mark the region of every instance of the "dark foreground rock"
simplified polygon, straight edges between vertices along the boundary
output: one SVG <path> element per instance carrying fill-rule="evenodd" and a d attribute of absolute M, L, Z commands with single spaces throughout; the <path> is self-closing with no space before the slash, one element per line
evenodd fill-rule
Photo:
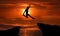
<path fill-rule="evenodd" d="M 19 25 L 18 27 L 15 27 L 11 29 L 5 30 L 0 30 L 0 36 L 18 36 L 18 34 L 20 29 Z"/>
<path fill-rule="evenodd" d="M 41 23 L 37 23 L 38 26 L 41 31 L 42 31 L 43 35 L 44 36 L 60 36 L 60 26 L 54 25 L 50 25 Z"/>

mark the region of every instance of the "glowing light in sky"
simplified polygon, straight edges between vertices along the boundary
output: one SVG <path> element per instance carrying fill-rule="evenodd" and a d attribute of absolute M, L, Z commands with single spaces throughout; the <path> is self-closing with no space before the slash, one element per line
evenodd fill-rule
<path fill-rule="evenodd" d="M 30 5 L 26 4 L 22 4 L 19 6 L 25 6 L 25 7 Z"/>
<path fill-rule="evenodd" d="M 27 14 L 25 13 L 24 12 L 27 6 L 30 6 L 27 4 L 22 4 L 24 5 L 20 5 L 26 7 L 21 10 L 23 15 L 23 12 L 25 16 Z M 28 14 L 32 14 L 29 12 L 31 12 L 31 8 L 30 10 L 31 6 L 28 11 Z"/>
<path fill-rule="evenodd" d="M 26 13 L 24 13 L 25 10 L 26 9 L 22 9 L 22 15 L 23 13 L 26 15 Z M 28 14 L 30 14 L 31 10 L 30 8 Z"/>

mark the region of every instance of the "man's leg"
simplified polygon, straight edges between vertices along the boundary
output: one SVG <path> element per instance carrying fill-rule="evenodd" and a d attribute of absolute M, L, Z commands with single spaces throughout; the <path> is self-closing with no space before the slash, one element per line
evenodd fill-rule
<path fill-rule="evenodd" d="M 28 16 L 32 18 L 32 19 L 36 19 L 35 18 L 28 14 Z"/>
<path fill-rule="evenodd" d="M 28 11 L 26 11 L 26 16 L 24 17 L 28 18 Z"/>

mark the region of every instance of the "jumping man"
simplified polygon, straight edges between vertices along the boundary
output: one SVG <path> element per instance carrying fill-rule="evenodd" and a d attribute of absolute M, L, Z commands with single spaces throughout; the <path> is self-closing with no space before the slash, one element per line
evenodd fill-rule
<path fill-rule="evenodd" d="M 25 16 L 27 19 L 29 15 L 32 19 L 36 19 L 34 18 L 28 14 L 30 6 L 31 5 L 27 6 L 27 7 L 24 12 L 23 14 L 24 17 Z M 24 15 L 24 14 L 25 12 L 27 14 Z"/>

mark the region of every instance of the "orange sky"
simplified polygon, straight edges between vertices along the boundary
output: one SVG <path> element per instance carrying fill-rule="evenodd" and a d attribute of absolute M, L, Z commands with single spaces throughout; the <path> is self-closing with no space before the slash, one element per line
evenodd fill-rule
<path fill-rule="evenodd" d="M 37 19 L 34 19 L 38 21 L 36 21 L 35 22 L 39 21 L 37 22 L 47 23 L 52 24 L 56 24 L 60 25 L 60 3 L 59 5 L 60 2 L 56 0 L 51 0 L 47 1 L 49 0 L 42 0 L 44 1 L 40 0 L 36 1 L 38 0 L 33 1 L 35 0 L 30 1 L 32 0 L 27 1 L 29 0 L 8 0 L 10 1 L 6 0 L 0 0 L 1 1 L 0 4 L 0 23 L 12 24 L 12 23 L 16 24 L 15 23 L 19 24 L 17 23 L 22 24 L 18 22 L 20 22 L 21 19 L 22 21 L 22 22 L 26 20 L 31 21 L 29 20 L 33 20 L 29 17 L 27 20 L 23 15 L 22 17 L 22 10 L 26 8 L 26 4 L 31 4 L 33 6 L 30 7 L 30 11 L 29 11 L 31 16 L 35 17 Z M 34 23 L 34 22 L 33 22 L 33 23 Z"/>

